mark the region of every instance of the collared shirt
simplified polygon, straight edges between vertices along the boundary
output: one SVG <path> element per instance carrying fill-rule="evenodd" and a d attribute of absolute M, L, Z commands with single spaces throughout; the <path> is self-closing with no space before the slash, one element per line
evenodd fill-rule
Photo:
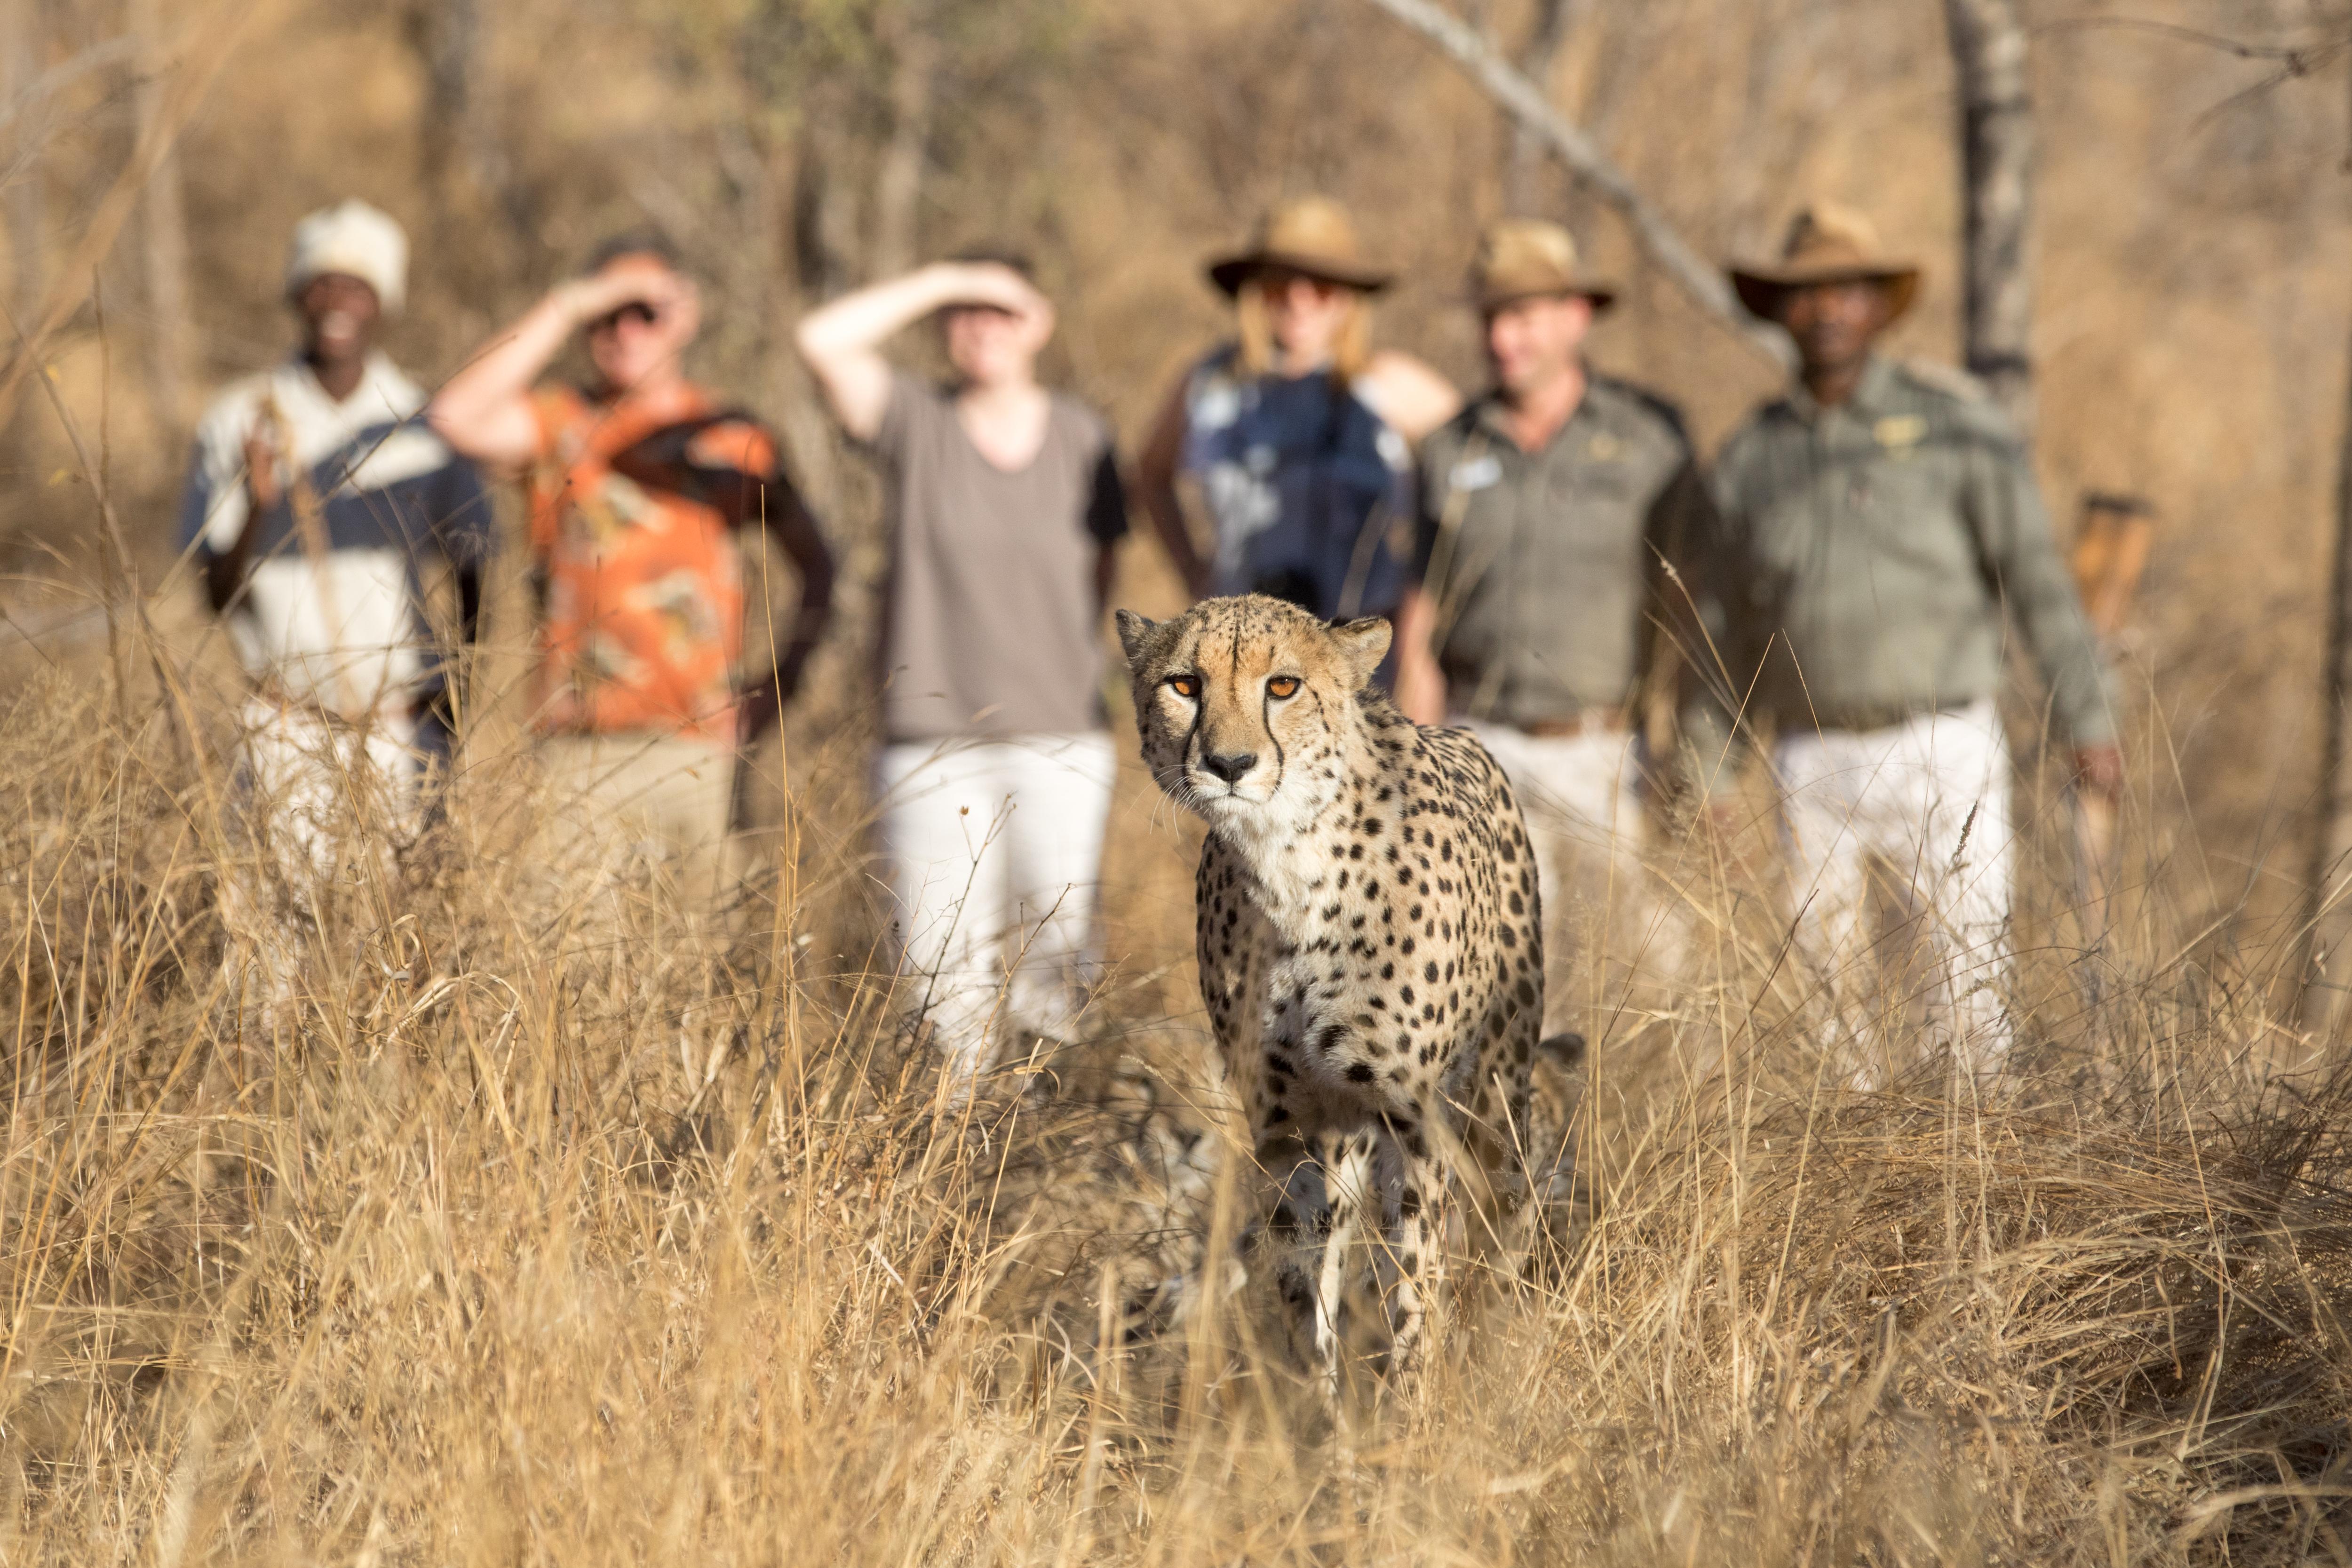
<path fill-rule="evenodd" d="M 1741 568 L 1728 574 L 1736 677 L 1760 673 L 1754 698 L 1784 723 L 1869 729 L 1993 695 L 2001 675 L 2005 608 L 2017 621 L 2048 685 L 2056 723 L 2078 744 L 2106 742 L 2115 732 L 2102 658 L 2071 578 L 2059 558 L 2026 454 L 1996 407 L 1960 373 L 1874 358 L 1847 403 L 1822 408 L 1800 385 L 1759 410 L 1729 439 L 1716 463 L 1716 498 Z"/>
<path fill-rule="evenodd" d="M 530 479 L 532 542 L 545 580 L 540 729 L 551 733 L 656 732 L 731 743 L 737 723 L 733 669 L 742 647 L 745 584 L 738 532 L 746 524 L 805 514 L 782 468 L 777 440 L 756 417 L 721 406 L 700 387 L 682 383 L 662 393 L 616 403 L 553 384 L 533 395 L 541 444 Z"/>
<path fill-rule="evenodd" d="M 299 357 L 231 384 L 212 403 L 198 426 L 179 521 L 182 542 L 214 555 L 232 552 L 247 525 L 245 444 L 258 425 L 280 453 L 285 495 L 258 523 L 251 574 L 227 623 L 231 639 L 250 678 L 291 700 L 322 704 L 354 717 L 388 701 L 404 701 L 438 685 L 439 668 L 421 615 L 420 557 L 436 554 L 457 565 L 477 567 L 491 553 L 496 532 L 487 495 L 474 467 L 455 456 L 422 420 L 425 394 L 381 353 L 370 354 L 356 388 L 339 403 Z M 320 538 L 306 540 L 294 508 L 297 472 L 317 501 Z"/>
<path fill-rule="evenodd" d="M 1538 451 L 1523 452 L 1509 434 L 1506 406 L 1490 392 L 1424 442 L 1417 556 L 1418 574 L 1436 610 L 1435 650 L 1454 707 L 1472 717 L 1518 725 L 1571 719 L 1588 710 L 1623 707 L 1657 660 L 1661 628 L 1685 622 L 1696 607 L 1691 591 L 1699 581 L 1681 567 L 1706 551 L 1713 534 L 1711 508 L 1678 416 L 1671 406 L 1623 384 L 1594 376 L 1571 417 Z M 1685 585 L 1669 586 L 1669 567 Z"/>

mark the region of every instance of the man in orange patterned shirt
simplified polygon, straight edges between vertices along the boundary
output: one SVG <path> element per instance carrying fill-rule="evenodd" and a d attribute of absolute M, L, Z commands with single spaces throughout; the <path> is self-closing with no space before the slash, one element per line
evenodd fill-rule
<path fill-rule="evenodd" d="M 716 891 L 726 876 L 737 750 L 775 721 L 829 615 L 834 566 L 813 519 L 783 472 L 775 438 L 752 415 L 727 407 L 685 376 L 680 359 L 700 326 L 698 292 L 663 241 L 633 235 L 601 247 L 585 276 L 561 283 L 444 386 L 428 411 L 434 426 L 457 451 L 530 479 L 532 542 L 542 595 L 541 670 L 535 719 L 550 783 L 681 858 L 680 882 L 697 900 Z M 802 600 L 792 639 L 772 668 L 739 687 L 744 593 L 739 531 L 757 524 L 776 539 L 801 577 Z M 576 329 L 583 331 L 597 380 L 586 389 L 533 384 Z"/>

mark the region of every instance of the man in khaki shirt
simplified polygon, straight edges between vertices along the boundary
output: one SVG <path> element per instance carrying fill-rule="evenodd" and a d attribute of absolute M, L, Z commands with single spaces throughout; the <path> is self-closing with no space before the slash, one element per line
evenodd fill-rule
<path fill-rule="evenodd" d="M 2046 682 L 2051 723 L 2072 742 L 2084 785 L 2112 795 L 2121 777 L 2104 662 L 2053 538 L 2023 446 L 1981 390 L 1958 372 L 1882 358 L 1872 345 L 1915 294 L 1919 268 L 1886 255 L 1865 217 L 1825 202 L 1797 215 L 1779 258 L 1730 269 L 1744 303 L 1790 331 L 1801 360 L 1797 381 L 1732 435 L 1717 461 L 1715 491 L 1727 540 L 1729 686 L 1771 731 L 1803 953 L 1833 989 L 1862 952 L 1867 859 L 1894 871 L 1910 913 L 1923 915 L 1940 967 L 1936 1029 L 1964 1064 L 1998 1067 L 2011 1037 L 2004 1007 L 2011 894 L 2010 760 L 1994 705 L 2010 625 L 2021 632 Z"/>
<path fill-rule="evenodd" d="M 1615 291 L 1580 268 L 1571 237 L 1551 223 L 1511 219 L 1485 236 L 1472 273 L 1494 384 L 1423 444 L 1416 584 L 1398 613 L 1399 704 L 1421 723 L 1463 723 L 1476 733 L 1510 775 L 1538 841 L 1548 939 L 1556 959 L 1588 945 L 1574 939 L 1633 883 L 1623 873 L 1639 836 L 1634 710 L 1644 682 L 1663 673 L 1671 630 L 1693 613 L 1684 569 L 1712 536 L 1711 509 L 1676 411 L 1651 395 L 1591 372 L 1580 356 L 1585 334 Z"/>

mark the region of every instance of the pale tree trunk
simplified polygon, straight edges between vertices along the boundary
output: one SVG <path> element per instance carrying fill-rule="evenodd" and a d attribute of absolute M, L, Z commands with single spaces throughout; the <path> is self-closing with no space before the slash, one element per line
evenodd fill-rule
<path fill-rule="evenodd" d="M 2029 250 L 2035 137 L 2029 87 L 2027 37 L 2013 0 L 1946 0 L 1945 8 L 1960 114 L 1964 202 L 1963 334 L 1965 364 L 1990 389 L 2023 439 L 2031 439 L 2034 418 L 2031 345 L 2033 304 Z"/>
<path fill-rule="evenodd" d="M 909 0 L 893 11 L 893 65 L 889 85 L 893 131 L 881 156 L 876 184 L 876 223 L 872 266 L 876 278 L 892 277 L 908 269 L 915 261 L 923 174 L 929 132 L 938 50 L 932 32 L 933 8 L 926 0 Z"/>
<path fill-rule="evenodd" d="M 142 267 L 149 315 L 146 360 L 149 400 L 160 431 L 175 437 L 187 414 L 190 331 L 187 276 L 188 254 L 184 196 L 176 152 L 167 152 L 156 165 L 143 195 Z M 130 0 L 129 27 L 141 45 L 133 99 L 140 135 L 151 135 L 162 107 L 163 29 L 159 0 Z"/>
<path fill-rule="evenodd" d="M 1538 0 L 1535 24 L 1527 47 L 1517 60 L 1517 70 L 1539 89 L 1549 88 L 1549 77 L 1568 31 L 1570 0 Z M 1515 123 L 1504 182 L 1505 211 L 1518 215 L 1534 215 L 1538 205 L 1538 174 L 1545 148 L 1536 133 L 1524 124 Z"/>
<path fill-rule="evenodd" d="M 2302 934 L 2306 948 L 2299 970 L 2301 1021 L 2305 1028 L 2329 1037 L 2342 1028 L 2347 988 L 2352 988 L 2352 889 L 2346 873 L 2352 868 L 2352 388 L 2348 388 L 2337 453 L 2327 638 L 2325 656 L 2323 738 L 2319 798 L 2320 811 L 2306 881 Z"/>
<path fill-rule="evenodd" d="M 2027 35 L 2013 0 L 1944 0 L 1959 118 L 1963 208 L 1963 358 L 1968 370 L 1987 386 L 2021 441 L 2032 445 L 2036 418 L 2032 342 L 2033 300 L 2030 257 L 2035 143 Z M 2087 943 L 2095 950 L 2108 939 L 2118 827 L 2116 802 L 2101 794 L 2071 786 L 2065 791 L 2079 914 Z M 2082 969 L 2089 1002 L 2099 1001 L 2100 966 L 2092 963 Z"/>
<path fill-rule="evenodd" d="M 426 73 L 427 104 L 421 126 L 427 177 L 436 183 L 455 176 L 464 178 L 483 195 L 495 195 L 500 183 L 497 142 L 486 124 L 480 93 L 482 33 L 478 0 L 426 0 L 419 17 L 419 45 Z"/>

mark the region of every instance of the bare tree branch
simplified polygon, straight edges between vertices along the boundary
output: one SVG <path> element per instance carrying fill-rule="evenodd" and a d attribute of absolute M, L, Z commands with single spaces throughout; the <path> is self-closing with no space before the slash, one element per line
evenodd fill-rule
<path fill-rule="evenodd" d="M 249 0 L 224 0 L 213 11 L 191 23 L 187 34 L 192 45 L 173 71 L 153 116 L 142 126 L 130 155 L 101 199 L 93 207 L 66 267 L 29 321 L 17 326 L 17 347 L 0 369 L 0 422 L 10 418 L 20 384 L 85 296 L 76 280 L 94 274 L 157 166 L 173 146 L 223 65 L 256 5 Z"/>
<path fill-rule="evenodd" d="M 1499 56 L 1477 32 L 1430 0 L 1370 0 L 1374 5 L 1428 38 L 1490 97 L 1625 218 L 1648 256 L 1702 310 L 1776 366 L 1786 368 L 1792 356 L 1783 335 L 1745 313 L 1723 272 L 1701 256 L 1588 134 L 1551 107 L 1539 88 Z"/>
<path fill-rule="evenodd" d="M 1537 19 L 1529 38 L 1516 62 L 1518 72 L 1540 89 L 1548 81 L 1552 65 L 1568 34 L 1569 0 L 1538 0 Z M 1525 124 L 1517 124 L 1505 178 L 1506 211 L 1519 213 L 1530 209 L 1534 202 L 1535 164 L 1542 146 Z"/>
<path fill-rule="evenodd" d="M 0 128 L 5 128 L 42 100 L 62 89 L 79 78 L 119 62 L 135 58 L 143 47 L 143 40 L 135 32 L 94 45 L 50 68 L 13 93 L 0 110 Z M 38 57 L 28 53 L 28 59 Z"/>

